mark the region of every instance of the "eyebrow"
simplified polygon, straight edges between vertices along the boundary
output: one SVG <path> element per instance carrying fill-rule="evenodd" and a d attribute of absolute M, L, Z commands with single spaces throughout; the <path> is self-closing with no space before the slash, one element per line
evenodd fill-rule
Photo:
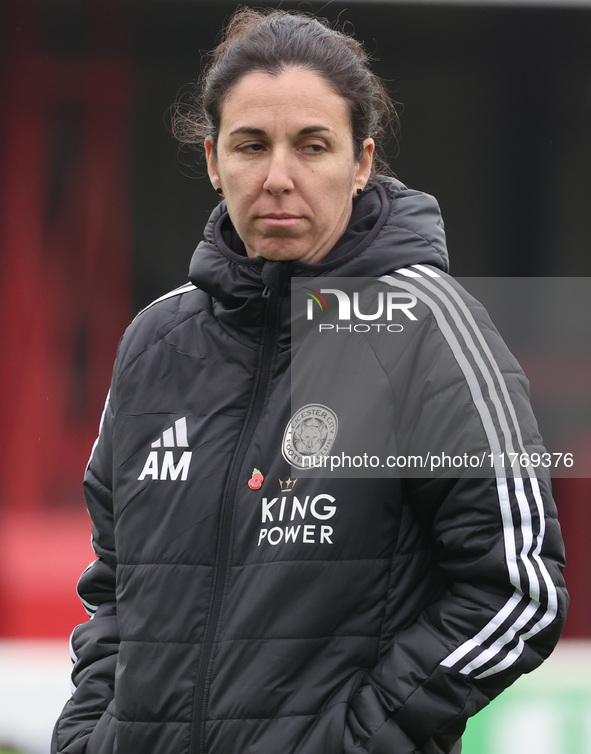
<path fill-rule="evenodd" d="M 264 129 L 248 126 L 242 126 L 230 132 L 229 136 L 232 136 L 242 134 L 250 134 L 260 136 L 266 135 L 267 133 Z M 321 132 L 328 132 L 332 133 L 332 129 L 326 126 L 318 125 L 313 125 L 301 129 L 297 134 L 301 136 Z"/>

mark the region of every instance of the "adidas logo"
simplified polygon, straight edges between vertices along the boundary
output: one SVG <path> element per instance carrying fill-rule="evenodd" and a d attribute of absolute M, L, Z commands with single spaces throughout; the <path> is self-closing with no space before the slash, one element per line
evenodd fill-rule
<path fill-rule="evenodd" d="M 139 482 L 148 477 L 154 480 L 174 480 L 186 481 L 193 452 L 185 451 L 176 462 L 173 450 L 165 450 L 163 454 L 157 450 L 151 450 L 148 455 L 142 471 L 138 477 Z M 151 447 L 156 449 L 167 448 L 185 448 L 189 447 L 187 432 L 186 416 L 176 420 L 173 426 L 165 430 L 160 438 L 151 443 Z"/>

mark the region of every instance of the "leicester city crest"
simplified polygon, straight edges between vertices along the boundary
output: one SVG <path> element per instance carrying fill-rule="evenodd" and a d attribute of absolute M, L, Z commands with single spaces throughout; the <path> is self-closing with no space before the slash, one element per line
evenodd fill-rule
<path fill-rule="evenodd" d="M 314 460 L 328 455 L 334 442 L 338 427 L 338 420 L 334 411 L 322 404 L 307 404 L 296 411 L 288 423 L 283 436 L 282 449 L 283 456 L 291 465 L 301 469 L 311 468 L 315 465 Z"/>

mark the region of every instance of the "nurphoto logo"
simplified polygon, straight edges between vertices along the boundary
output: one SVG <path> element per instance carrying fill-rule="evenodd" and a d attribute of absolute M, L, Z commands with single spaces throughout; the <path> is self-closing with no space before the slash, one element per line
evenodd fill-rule
<path fill-rule="evenodd" d="M 323 288 L 316 290 L 305 286 L 304 290 L 307 297 L 306 319 L 313 322 L 316 313 L 322 314 L 333 310 L 336 302 L 337 323 L 322 322 L 318 323 L 318 332 L 369 332 L 373 330 L 388 332 L 401 332 L 405 329 L 402 323 L 393 321 L 395 317 L 399 319 L 401 314 L 411 321 L 418 321 L 412 310 L 417 305 L 417 298 L 410 293 L 394 291 L 379 291 L 371 306 L 363 310 L 360 300 L 360 294 L 357 290 L 349 293 L 337 288 Z"/>

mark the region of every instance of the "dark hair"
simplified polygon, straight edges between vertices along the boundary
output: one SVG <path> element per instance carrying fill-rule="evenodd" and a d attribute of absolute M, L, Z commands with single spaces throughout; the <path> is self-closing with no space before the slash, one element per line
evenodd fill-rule
<path fill-rule="evenodd" d="M 355 158 L 361 158 L 364 138 L 371 137 L 376 141 L 376 153 L 377 166 L 381 171 L 388 170 L 386 163 L 380 158 L 378 140 L 386 126 L 397 125 L 397 116 L 384 84 L 370 69 L 368 57 L 361 43 L 350 36 L 329 26 L 328 21 L 300 13 L 276 10 L 260 11 L 249 8 L 240 8 L 232 17 L 226 29 L 222 42 L 210 53 L 211 60 L 199 81 L 185 99 L 176 104 L 173 116 L 173 133 L 181 143 L 202 147 L 204 140 L 209 137 L 216 147 L 223 103 L 232 89 L 243 76 L 255 71 L 277 75 L 291 68 L 300 68 L 316 72 L 348 103 L 351 119 Z"/>

